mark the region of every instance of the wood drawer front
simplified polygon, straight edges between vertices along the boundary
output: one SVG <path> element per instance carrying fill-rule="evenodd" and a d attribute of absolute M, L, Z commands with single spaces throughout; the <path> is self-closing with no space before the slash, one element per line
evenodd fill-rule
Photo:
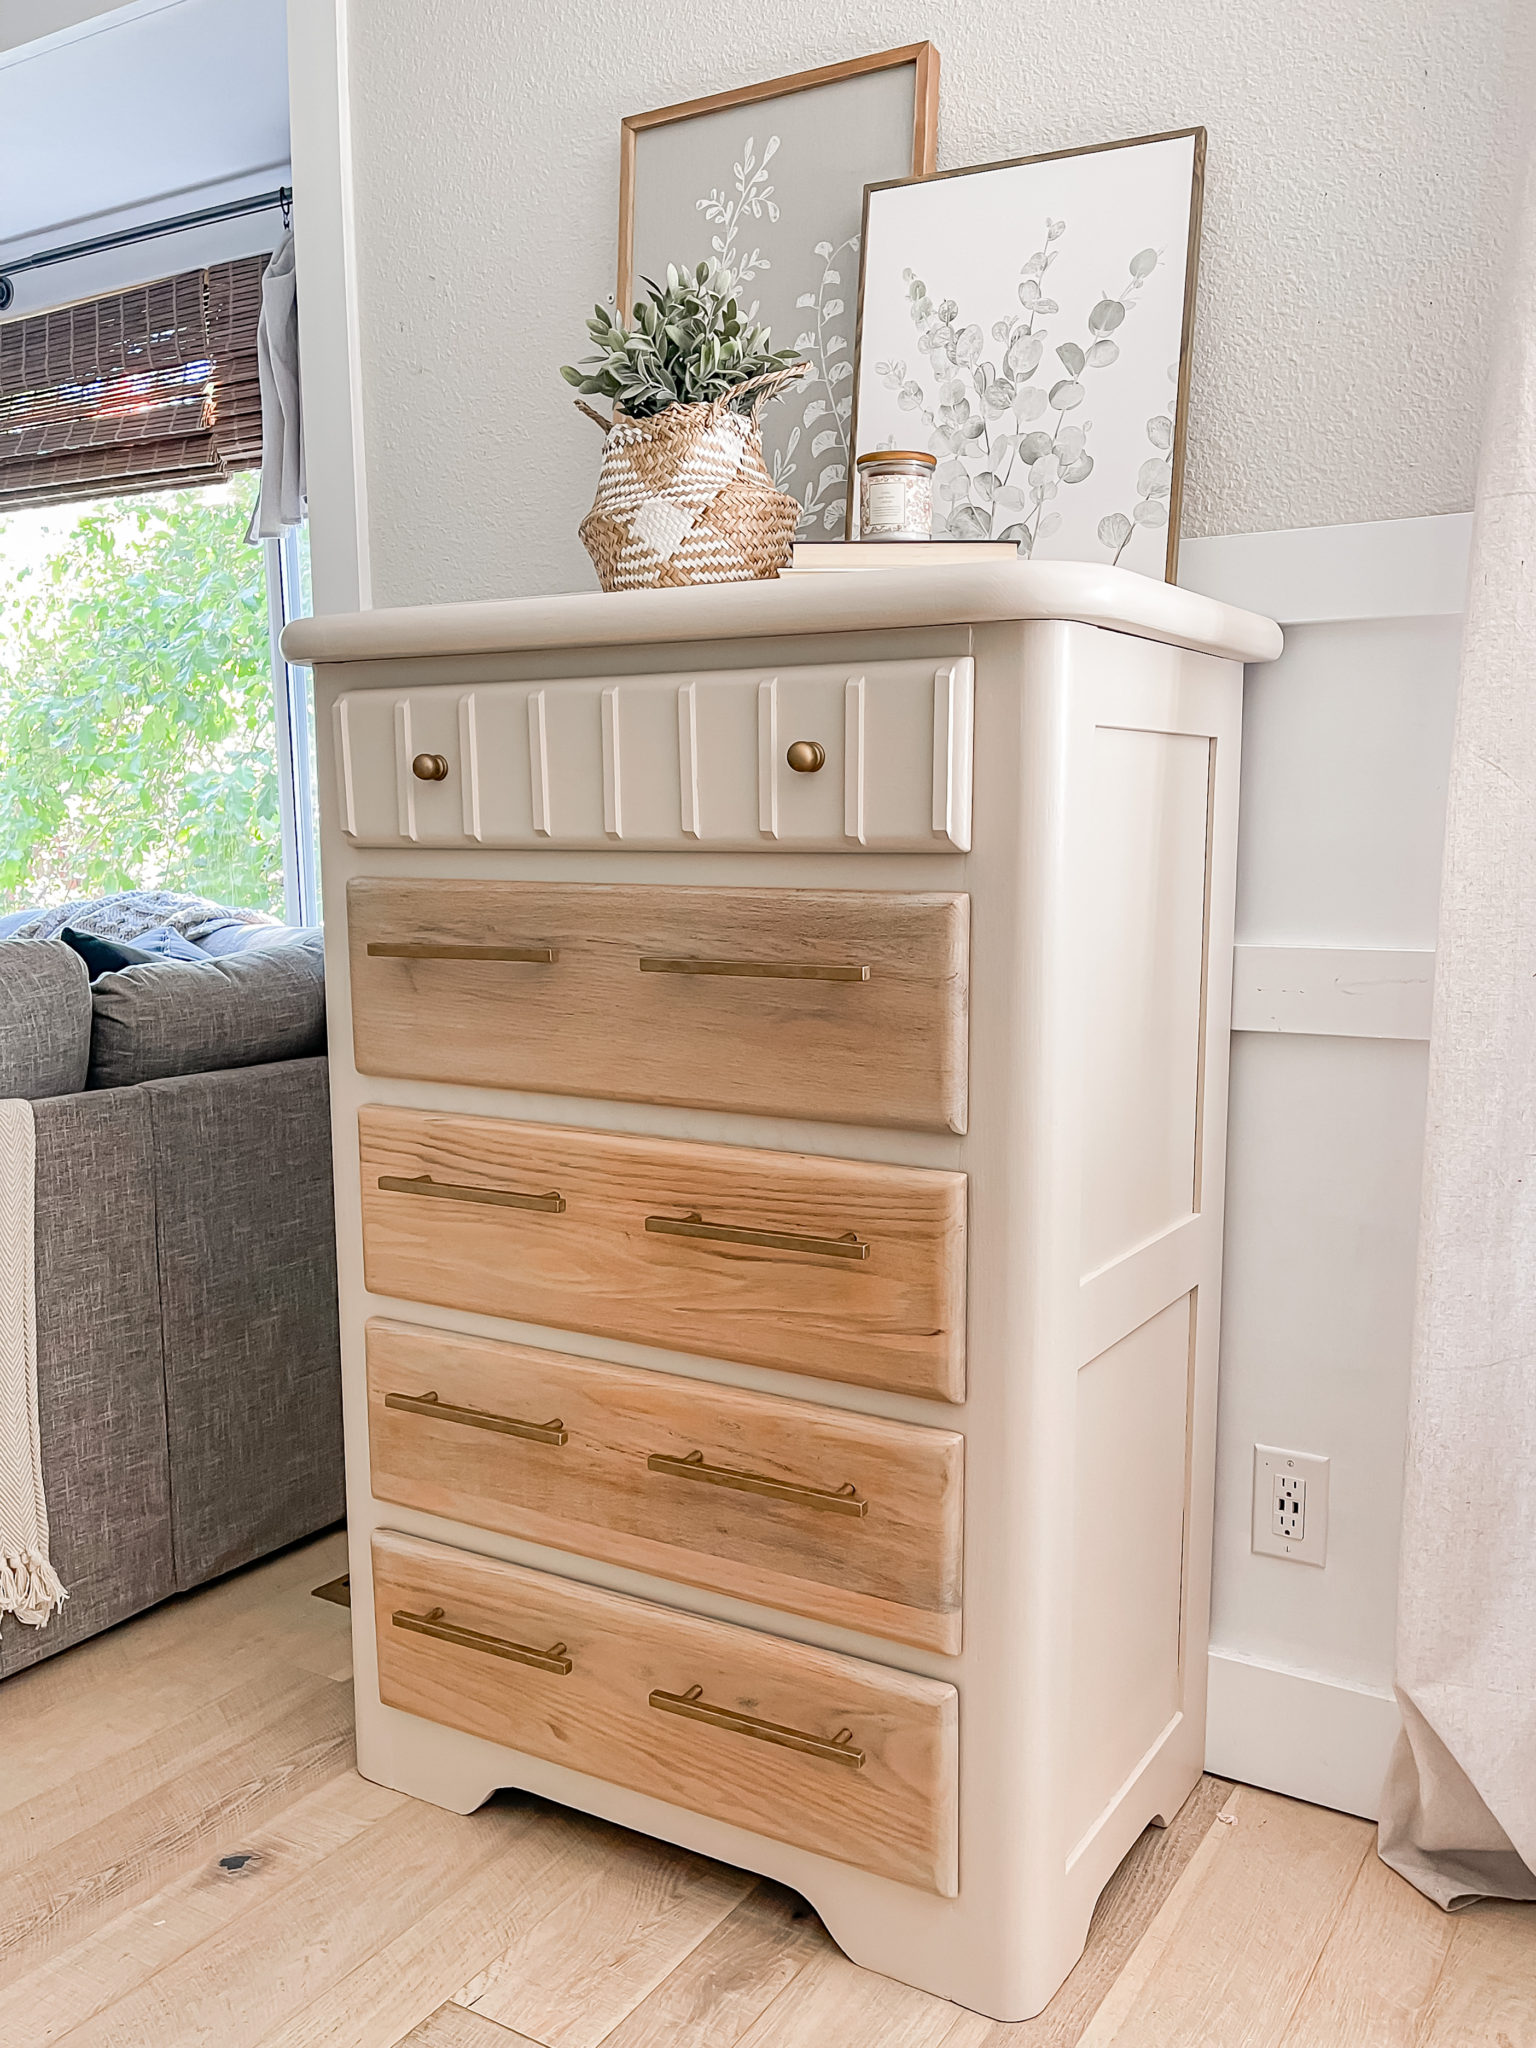
<path fill-rule="evenodd" d="M 374 1293 L 942 1399 L 964 1398 L 964 1174 L 369 1105 L 359 1111 L 365 1284 Z"/>
<path fill-rule="evenodd" d="M 823 1120 L 962 1132 L 966 1126 L 968 899 L 965 895 L 367 878 L 348 884 L 355 1058 L 362 1073 Z"/>
<path fill-rule="evenodd" d="M 944 1896 L 956 1895 L 957 1693 L 950 1685 L 415 1539 L 379 1532 L 372 1545 L 380 1696 L 387 1705 Z"/>
<path fill-rule="evenodd" d="M 563 1354 L 374 1318 L 366 1326 L 372 1490 L 378 1498 L 947 1654 L 959 1652 L 963 1438 L 959 1434 Z"/>
<path fill-rule="evenodd" d="M 970 847 L 974 664 L 964 657 L 533 683 L 502 682 L 350 691 L 339 698 L 334 711 L 339 815 L 344 833 L 362 846 L 596 847 L 959 851 Z M 821 747 L 822 765 L 809 773 L 791 768 L 787 750 L 802 739 Z M 430 780 L 412 773 L 421 754 L 438 756 L 445 772 Z"/>

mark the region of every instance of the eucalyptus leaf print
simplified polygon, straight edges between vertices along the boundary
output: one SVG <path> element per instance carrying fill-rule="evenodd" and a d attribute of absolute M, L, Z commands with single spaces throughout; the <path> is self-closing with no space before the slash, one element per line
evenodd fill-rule
<path fill-rule="evenodd" d="M 1170 398 L 1166 410 L 1147 419 L 1145 429 L 1146 440 L 1155 453 L 1141 462 L 1136 481 L 1137 497 L 1129 515 L 1121 511 L 1101 518 L 1096 533 L 1101 546 L 1110 551 L 1112 565 L 1118 565 L 1126 547 L 1139 528 L 1156 530 L 1166 528 L 1169 520 L 1173 468 L 1171 451 L 1174 445 L 1175 398 Z M 1168 366 L 1168 380 L 1177 388 L 1178 364 Z"/>
<path fill-rule="evenodd" d="M 1064 219 L 1046 218 L 1040 244 L 1021 264 L 1015 293 L 1020 311 L 992 321 L 989 332 L 997 359 L 989 358 L 982 324 L 965 321 L 954 298 L 935 299 L 926 282 L 909 269 L 903 272 L 918 351 L 928 360 L 928 376 L 908 375 L 908 363 L 877 363 L 874 369 L 901 409 L 918 413 L 930 431 L 929 448 L 940 458 L 935 483 L 937 532 L 953 538 L 1012 539 L 1024 555 L 1060 530 L 1063 520 L 1053 504 L 1063 490 L 1083 485 L 1094 473 L 1093 420 L 1079 416 L 1095 379 L 1118 363 L 1121 346 L 1110 337 L 1122 327 L 1159 260 L 1156 249 L 1143 249 L 1129 259 L 1125 284 L 1092 303 L 1081 338 L 1052 339 L 1061 308 L 1046 284 L 1068 227 Z M 1144 464 L 1133 525 L 1165 521 L 1172 462 Z"/>
<path fill-rule="evenodd" d="M 1205 141 L 1199 130 L 869 188 L 863 229 L 862 353 L 856 383 L 854 455 L 908 445 L 934 454 L 934 534 L 940 538 L 1006 540 L 1027 556 L 1110 562 L 1156 576 L 1172 574 L 1183 433 L 1164 382 L 1164 366 L 1187 353 L 1192 238 Z"/>
<path fill-rule="evenodd" d="M 798 447 L 802 431 L 810 434 L 809 468 L 803 488 L 795 492 L 790 479 L 796 472 L 792 461 L 774 475 L 781 488 L 792 490 L 804 507 L 797 529 L 798 536 L 841 534 L 845 522 L 853 368 L 849 350 L 848 317 L 857 275 L 859 238 L 853 235 L 837 245 L 825 240 L 814 245 L 820 273 L 816 288 L 799 294 L 795 307 L 814 316 L 814 323 L 796 335 L 795 347 L 812 366 L 806 381 L 800 428 L 792 431 L 791 440 Z"/>
<path fill-rule="evenodd" d="M 750 283 L 759 271 L 771 268 L 770 260 L 755 243 L 750 252 L 742 254 L 737 246 L 747 221 L 777 223 L 780 210 L 774 199 L 774 186 L 768 179 L 768 166 L 780 148 L 780 136 L 769 138 L 760 160 L 757 156 L 755 138 L 749 137 L 739 160 L 733 166 L 734 189 L 728 194 L 723 188 L 713 188 L 707 197 L 697 201 L 697 210 L 716 228 L 710 243 L 712 253 L 723 269 L 729 270 L 740 283 Z M 754 317 L 757 309 L 753 306 L 747 317 Z"/>

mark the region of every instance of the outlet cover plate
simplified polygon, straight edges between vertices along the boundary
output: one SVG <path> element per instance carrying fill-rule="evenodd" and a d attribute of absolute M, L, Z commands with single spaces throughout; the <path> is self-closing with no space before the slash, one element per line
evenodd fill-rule
<path fill-rule="evenodd" d="M 1319 1567 L 1326 1565 L 1330 1462 L 1327 1457 L 1258 1444 L 1254 1445 L 1252 1521 L 1252 1552 Z M 1277 1515 L 1276 1508 L 1283 1481 L 1290 1496 L 1296 1482 L 1304 1484 L 1302 1524 L 1300 1534 L 1284 1534 L 1280 1522 L 1294 1522 L 1294 1514 Z"/>

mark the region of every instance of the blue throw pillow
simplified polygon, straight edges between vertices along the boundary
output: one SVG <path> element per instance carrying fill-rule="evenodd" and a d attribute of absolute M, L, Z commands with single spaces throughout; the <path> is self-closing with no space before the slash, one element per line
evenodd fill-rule
<path fill-rule="evenodd" d="M 207 953 L 169 925 L 162 925 L 137 935 L 131 944 L 142 952 L 157 958 L 170 960 L 201 961 L 208 957 Z"/>

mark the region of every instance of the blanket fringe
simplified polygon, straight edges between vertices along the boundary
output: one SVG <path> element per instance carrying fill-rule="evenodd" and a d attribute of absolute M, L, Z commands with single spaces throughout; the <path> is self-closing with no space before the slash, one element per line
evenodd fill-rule
<path fill-rule="evenodd" d="M 11 1614 L 25 1625 L 41 1629 L 69 1596 L 48 1558 L 34 1548 L 0 1554 L 0 1616 Z"/>

